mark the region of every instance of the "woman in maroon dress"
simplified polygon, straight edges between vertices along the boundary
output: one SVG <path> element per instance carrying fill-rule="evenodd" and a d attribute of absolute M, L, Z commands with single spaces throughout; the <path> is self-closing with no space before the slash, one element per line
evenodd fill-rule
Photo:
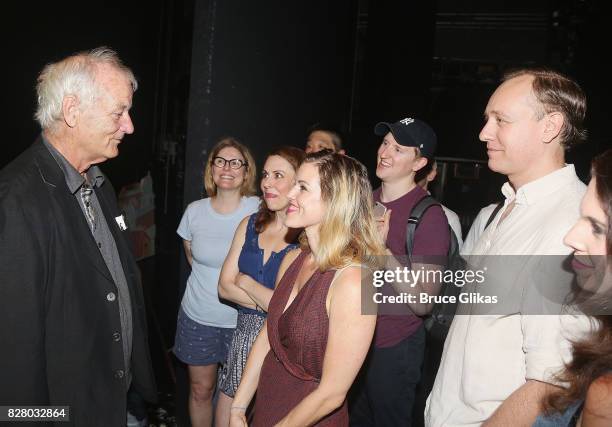
<path fill-rule="evenodd" d="M 326 150 L 306 157 L 296 176 L 297 183 L 290 193 L 285 224 L 292 228 L 305 228 L 300 248 L 288 253 L 280 267 L 278 277 L 282 277 L 270 302 L 267 323 L 253 346 L 231 410 L 231 426 L 247 426 L 246 410 L 257 390 L 252 422 L 253 426 L 299 426 L 303 425 L 348 426 L 348 415 L 345 397 L 365 358 L 374 332 L 376 310 L 367 294 L 371 289 L 370 268 L 376 265 L 376 255 L 385 253 L 373 215 L 372 192 L 364 166 L 350 157 L 333 153 Z M 362 308 L 362 274 L 364 303 Z"/>

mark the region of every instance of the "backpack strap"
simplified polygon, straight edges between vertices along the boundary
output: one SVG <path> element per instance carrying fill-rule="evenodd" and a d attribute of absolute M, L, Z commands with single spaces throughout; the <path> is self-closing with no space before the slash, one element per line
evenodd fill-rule
<path fill-rule="evenodd" d="M 485 229 L 490 225 L 496 216 L 499 211 L 500 211 L 504 204 L 501 200 L 500 202 L 498 202 L 495 208 L 490 215 L 488 219 L 484 228 Z"/>
<path fill-rule="evenodd" d="M 417 228 L 423 215 L 430 207 L 435 205 L 440 206 L 440 203 L 430 195 L 427 195 L 420 199 L 413 208 L 407 221 L 406 248 L 408 256 L 411 257 L 414 243 L 414 235 Z"/>

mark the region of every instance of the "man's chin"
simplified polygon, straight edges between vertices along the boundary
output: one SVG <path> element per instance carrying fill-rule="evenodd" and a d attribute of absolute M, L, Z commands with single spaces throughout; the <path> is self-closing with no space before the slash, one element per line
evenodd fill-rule
<path fill-rule="evenodd" d="M 491 171 L 505 175 L 507 175 L 505 168 L 501 165 L 499 161 L 489 158 L 487 163 L 488 167 Z"/>
<path fill-rule="evenodd" d="M 115 145 L 109 149 L 107 155 L 107 159 L 109 159 L 117 157 L 119 154 L 119 149 L 118 145 L 119 144 Z"/>
<path fill-rule="evenodd" d="M 378 179 L 384 179 L 388 175 L 385 170 L 379 167 L 377 167 L 375 173 Z"/>

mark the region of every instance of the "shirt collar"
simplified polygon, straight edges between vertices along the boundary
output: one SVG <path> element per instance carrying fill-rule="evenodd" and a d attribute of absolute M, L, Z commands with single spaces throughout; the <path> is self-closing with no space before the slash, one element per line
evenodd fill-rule
<path fill-rule="evenodd" d="M 67 187 L 71 194 L 73 194 L 82 186 L 85 181 L 85 179 L 66 159 L 58 150 L 49 143 L 43 135 L 42 138 L 43 143 L 49 151 L 63 173 Z M 86 171 L 87 180 L 93 188 L 101 187 L 104 181 L 104 176 L 100 169 L 97 165 L 93 165 Z"/>
<path fill-rule="evenodd" d="M 524 185 L 516 192 L 509 182 L 504 183 L 501 189 L 502 193 L 508 201 L 514 199 L 517 204 L 531 205 L 536 203 L 543 198 L 552 193 L 562 188 L 574 180 L 576 176 L 574 165 L 570 164 L 564 167 Z"/>

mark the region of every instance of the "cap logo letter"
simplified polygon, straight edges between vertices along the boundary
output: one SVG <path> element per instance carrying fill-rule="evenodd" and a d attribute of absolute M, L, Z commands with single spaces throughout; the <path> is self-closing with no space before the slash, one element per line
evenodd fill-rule
<path fill-rule="evenodd" d="M 400 123 L 405 124 L 403 125 L 408 125 L 414 122 L 414 119 L 410 118 L 405 118 L 401 120 L 400 119 Z"/>

